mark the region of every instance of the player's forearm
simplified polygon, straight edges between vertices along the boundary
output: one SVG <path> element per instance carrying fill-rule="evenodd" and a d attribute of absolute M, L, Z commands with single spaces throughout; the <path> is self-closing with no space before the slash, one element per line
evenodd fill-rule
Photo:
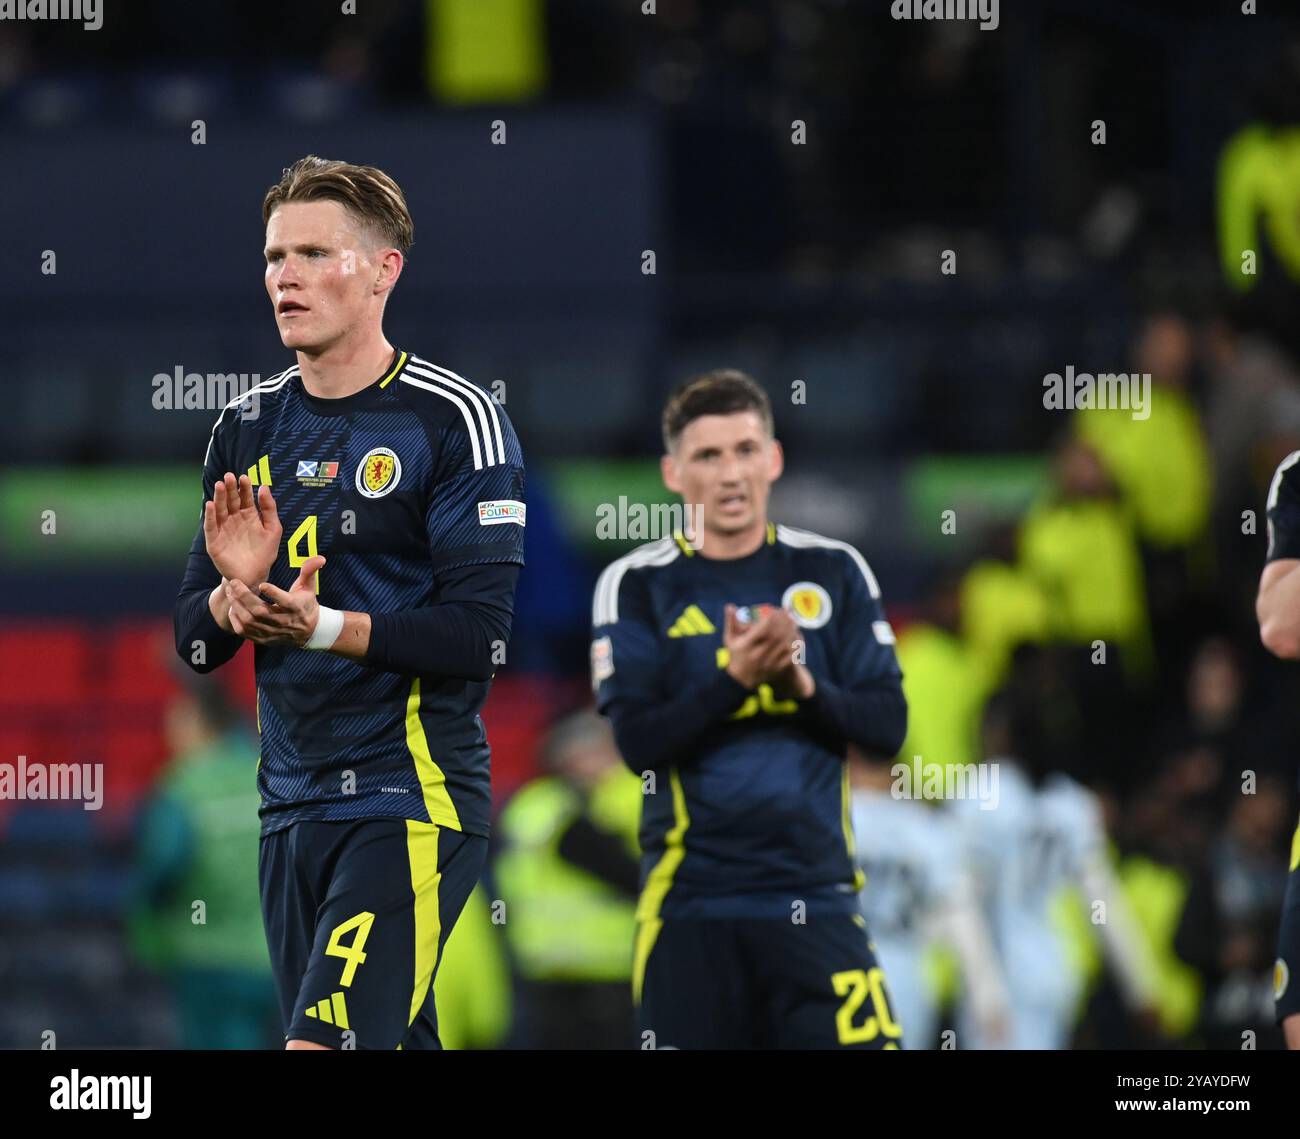
<path fill-rule="evenodd" d="M 800 702 L 818 728 L 836 737 L 852 742 L 872 754 L 889 758 L 897 754 L 906 736 L 907 720 L 907 707 L 900 680 L 896 677 L 883 677 L 870 688 L 843 688 L 819 676 L 811 699 Z"/>
<path fill-rule="evenodd" d="M 370 614 L 357 611 L 343 611 L 343 627 L 329 650 L 332 653 L 352 660 L 364 662 L 370 646 L 372 623 Z"/>
<path fill-rule="evenodd" d="M 214 607 L 214 597 L 223 591 L 220 583 L 214 589 L 206 583 L 194 583 L 187 578 L 174 606 L 173 621 L 176 650 L 181 659 L 196 672 L 207 673 L 223 664 L 234 656 L 243 641 L 229 626 L 228 605 L 222 600 L 223 611 Z"/>
<path fill-rule="evenodd" d="M 1285 1018 L 1282 1023 L 1286 1043 L 1288 1050 L 1300 1050 L 1300 1014 L 1294 1014 Z"/>
<path fill-rule="evenodd" d="M 724 670 L 719 670 L 710 684 L 701 689 L 688 689 L 672 700 L 659 704 L 634 706 L 615 704 L 608 709 L 617 744 L 627 766 L 637 774 L 679 763 L 688 758 L 704 735 L 723 721 L 749 697 L 750 691 Z"/>
<path fill-rule="evenodd" d="M 413 637 L 411 645 L 403 643 L 404 639 L 399 637 L 397 643 L 388 640 L 382 650 L 372 653 L 374 621 L 371 614 L 361 611 L 342 611 L 343 624 L 336 638 L 327 650 L 333 654 L 387 671 L 416 674 L 436 673 L 441 670 L 433 665 L 451 663 L 444 654 L 440 660 L 435 660 L 435 653 L 425 651 L 424 647 L 417 646 Z M 414 617 L 414 612 L 402 615 L 409 618 Z M 447 645 L 442 646 L 445 654 Z"/>
<path fill-rule="evenodd" d="M 480 682 L 490 680 L 503 661 L 513 616 L 513 602 L 520 566 L 512 562 L 466 565 L 437 575 L 438 604 L 406 610 L 378 612 L 343 611 L 343 626 L 328 651 L 380 670 L 409 675 L 439 675 Z"/>
<path fill-rule="evenodd" d="M 1261 641 L 1270 652 L 1282 659 L 1300 659 L 1300 565 L 1270 580 L 1259 592 L 1256 603 L 1256 612 L 1260 627 Z"/>
<path fill-rule="evenodd" d="M 451 602 L 413 610 L 374 614 L 346 613 L 345 626 L 332 651 L 383 670 L 413 675 L 440 675 L 481 682 L 489 680 L 503 659 L 510 632 L 510 615 L 492 607 L 474 603 Z"/>

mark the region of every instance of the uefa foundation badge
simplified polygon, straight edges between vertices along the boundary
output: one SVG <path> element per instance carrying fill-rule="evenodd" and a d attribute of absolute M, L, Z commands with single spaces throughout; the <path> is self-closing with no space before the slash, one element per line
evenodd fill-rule
<path fill-rule="evenodd" d="M 491 500 L 477 503 L 478 523 L 483 526 L 506 524 L 516 524 L 522 527 L 526 525 L 526 507 L 523 502 L 516 500 Z"/>

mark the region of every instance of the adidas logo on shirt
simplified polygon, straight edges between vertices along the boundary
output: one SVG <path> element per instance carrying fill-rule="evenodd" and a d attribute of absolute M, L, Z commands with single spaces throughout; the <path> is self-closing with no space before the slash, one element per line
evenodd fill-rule
<path fill-rule="evenodd" d="M 668 630 L 668 637 L 679 637 L 715 633 L 715 627 L 708 619 L 698 605 L 689 605 Z"/>

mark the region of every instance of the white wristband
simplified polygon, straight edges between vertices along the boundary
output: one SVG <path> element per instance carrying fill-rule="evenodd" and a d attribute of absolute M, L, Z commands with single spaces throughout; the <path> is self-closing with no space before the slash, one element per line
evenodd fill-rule
<path fill-rule="evenodd" d="M 303 647 L 310 650 L 327 650 L 331 648 L 344 628 L 344 611 L 323 606 L 319 606 L 318 622 L 312 634 Z"/>

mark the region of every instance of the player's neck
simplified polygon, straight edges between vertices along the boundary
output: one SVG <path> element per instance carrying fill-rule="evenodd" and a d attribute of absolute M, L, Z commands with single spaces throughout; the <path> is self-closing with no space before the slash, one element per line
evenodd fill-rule
<path fill-rule="evenodd" d="M 318 353 L 296 352 L 304 389 L 311 395 L 323 399 L 343 398 L 366 388 L 384 374 L 393 357 L 394 348 L 377 328 L 374 334 L 362 340 L 345 338 Z"/>
<path fill-rule="evenodd" d="M 700 551 L 705 558 L 723 560 L 735 560 L 752 554 L 762 547 L 766 539 L 767 529 L 767 519 L 761 518 L 750 527 L 734 533 L 718 534 L 704 527 Z"/>

